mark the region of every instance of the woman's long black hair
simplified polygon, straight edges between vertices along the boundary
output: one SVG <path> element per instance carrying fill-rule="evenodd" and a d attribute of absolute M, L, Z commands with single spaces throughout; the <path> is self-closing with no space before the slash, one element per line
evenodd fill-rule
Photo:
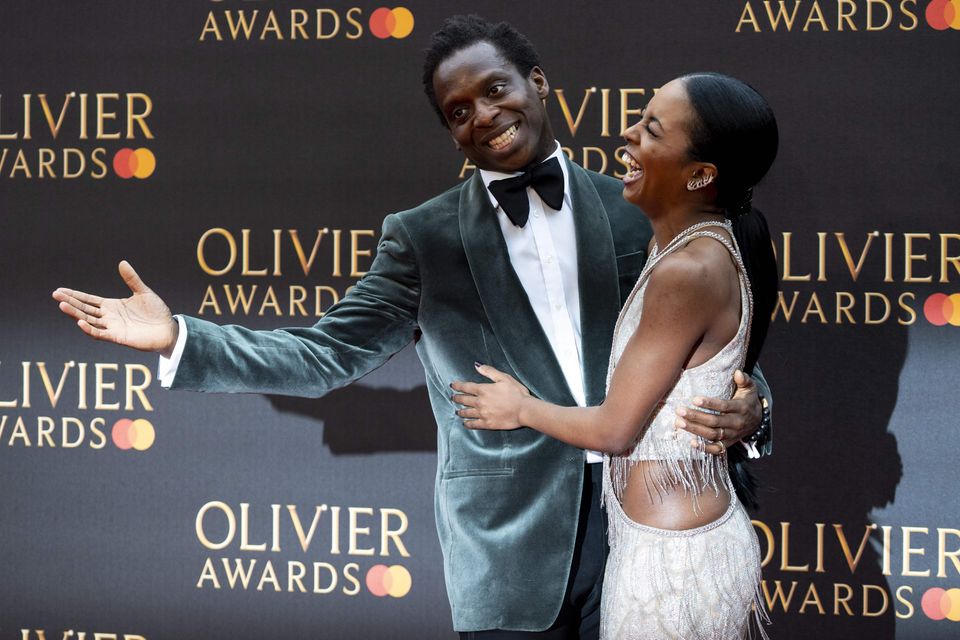
<path fill-rule="evenodd" d="M 752 188 L 764 177 L 772 164 L 778 149 L 778 128 L 773 112 L 766 100 L 754 89 L 742 81 L 717 73 L 693 73 L 680 78 L 696 116 L 692 127 L 690 155 L 695 160 L 714 164 L 717 168 L 717 203 L 732 222 L 733 230 L 750 283 L 753 300 L 753 313 L 744 371 L 752 374 L 767 334 L 778 291 L 778 272 L 768 227 L 764 215 L 752 206 Z M 739 499 L 747 506 L 757 508 L 756 481 L 746 464 L 747 457 L 743 447 L 735 446 L 728 451 L 728 461 L 732 480 Z"/>

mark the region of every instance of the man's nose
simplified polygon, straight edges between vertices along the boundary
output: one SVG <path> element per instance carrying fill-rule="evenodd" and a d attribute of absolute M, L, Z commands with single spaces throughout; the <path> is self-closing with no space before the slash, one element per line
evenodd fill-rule
<path fill-rule="evenodd" d="M 499 107 L 495 104 L 483 101 L 482 101 L 477 104 L 476 119 L 476 124 L 479 126 L 489 126 L 493 123 L 500 111 Z"/>

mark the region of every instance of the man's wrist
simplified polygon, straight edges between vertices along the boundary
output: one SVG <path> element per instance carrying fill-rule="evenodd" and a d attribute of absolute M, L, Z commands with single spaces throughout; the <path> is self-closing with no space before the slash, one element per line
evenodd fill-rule
<path fill-rule="evenodd" d="M 159 355 L 167 359 L 171 358 L 179 339 L 179 323 L 176 317 L 171 317 L 169 320 L 169 328 L 170 336 L 166 346 L 158 350 Z"/>
<path fill-rule="evenodd" d="M 747 442 L 751 443 L 759 449 L 762 449 L 770 439 L 771 429 L 772 423 L 769 402 L 763 394 L 758 393 L 758 397 L 761 405 L 761 416 L 760 423 L 755 432 L 743 439 Z"/>

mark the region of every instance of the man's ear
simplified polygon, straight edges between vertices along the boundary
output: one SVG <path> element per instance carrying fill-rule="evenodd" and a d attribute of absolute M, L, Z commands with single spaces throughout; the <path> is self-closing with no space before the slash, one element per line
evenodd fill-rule
<path fill-rule="evenodd" d="M 540 67 L 534 66 L 531 70 L 528 76 L 528 79 L 533 82 L 537 89 L 537 93 L 541 100 L 546 99 L 549 94 L 549 85 L 546 76 Z"/>

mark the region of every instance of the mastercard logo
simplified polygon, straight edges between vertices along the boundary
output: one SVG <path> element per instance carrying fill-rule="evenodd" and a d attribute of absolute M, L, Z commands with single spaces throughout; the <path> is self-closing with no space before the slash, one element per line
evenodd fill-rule
<path fill-rule="evenodd" d="M 134 177 L 141 179 L 147 178 L 153 174 L 156 166 L 156 160 L 154 155 L 148 148 L 141 148 L 134 150 L 127 148 L 123 148 L 116 152 L 113 161 L 113 167 L 115 172 L 120 178 L 127 179 Z"/>
<path fill-rule="evenodd" d="M 946 619 L 955 622 L 960 622 L 960 588 L 952 588 L 948 590 L 934 587 L 927 590 L 922 598 L 921 605 L 922 609 L 929 619 L 937 621 Z"/>
<path fill-rule="evenodd" d="M 414 17 L 410 10 L 404 7 L 398 7 L 391 9 L 383 7 L 372 12 L 369 21 L 370 32 L 379 39 L 386 39 L 391 37 L 399 39 L 406 38 L 414 29 Z"/>
<path fill-rule="evenodd" d="M 949 29 L 960 30 L 960 0 L 933 0 L 927 7 L 925 14 L 926 19 L 928 23 L 933 29 L 941 31 Z"/>
<path fill-rule="evenodd" d="M 395 598 L 401 598 L 408 594 L 412 585 L 412 579 L 408 570 L 400 565 L 387 566 L 382 564 L 371 567 L 366 576 L 366 586 L 371 593 L 378 597 L 391 596 Z"/>
<path fill-rule="evenodd" d="M 928 297 L 924 304 L 924 314 L 927 320 L 932 324 L 936 326 L 944 326 L 949 324 L 953 326 L 960 326 L 960 294 L 944 295 L 946 294 L 938 293 Z"/>
<path fill-rule="evenodd" d="M 155 430 L 151 422 L 145 419 L 119 419 L 112 427 L 111 436 L 114 443 L 119 449 L 124 450 L 134 449 L 138 451 L 145 451 L 153 445 L 156 437 Z"/>

